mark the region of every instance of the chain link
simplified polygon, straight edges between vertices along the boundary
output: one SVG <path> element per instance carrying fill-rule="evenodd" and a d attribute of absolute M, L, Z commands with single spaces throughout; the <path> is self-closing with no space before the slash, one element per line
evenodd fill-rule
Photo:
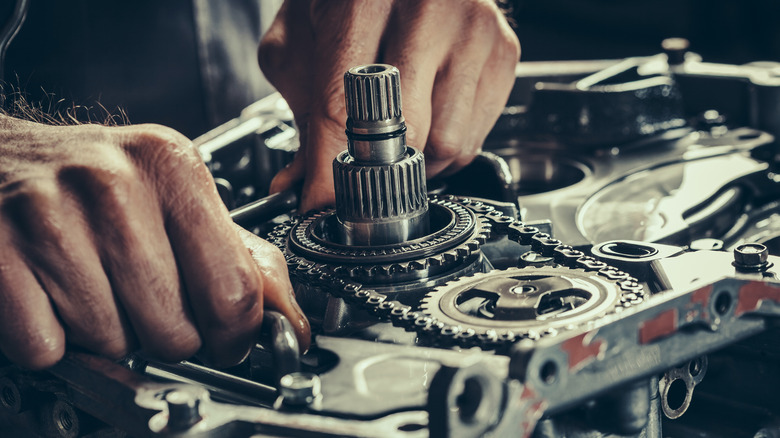
<path fill-rule="evenodd" d="M 286 258 L 290 274 L 296 281 L 324 290 L 341 299 L 408 331 L 416 331 L 422 340 L 440 346 L 479 347 L 483 349 L 498 349 L 506 347 L 521 339 L 538 339 L 542 336 L 554 334 L 557 330 L 546 330 L 540 334 L 534 331 L 521 334 L 505 332 L 499 336 L 494 330 L 477 334 L 472 328 L 445 324 L 421 312 L 415 311 L 413 307 L 394 300 L 357 282 L 339 276 L 330 265 L 313 262 L 286 252 Z M 530 246 L 531 250 L 554 259 L 559 265 L 574 269 L 583 269 L 616 284 L 621 291 L 620 302 L 616 310 L 641 303 L 645 298 L 645 291 L 637 279 L 622 271 L 567 245 L 534 227 L 506 215 L 487 204 L 467 199 L 447 196 L 448 201 L 455 202 L 474 211 L 478 218 L 485 218 L 492 226 L 494 234 L 507 236 L 511 240 L 523 246 Z M 304 218 L 296 217 L 277 226 L 268 236 L 268 240 L 285 252 L 289 232 Z"/>

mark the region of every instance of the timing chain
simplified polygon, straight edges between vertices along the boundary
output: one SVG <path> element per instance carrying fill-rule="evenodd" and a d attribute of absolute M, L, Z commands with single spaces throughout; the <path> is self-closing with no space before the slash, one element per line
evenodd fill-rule
<path fill-rule="evenodd" d="M 542 333 L 504 333 L 500 335 L 493 331 L 478 334 L 472 329 L 443 323 L 430 316 L 415 310 L 413 306 L 407 305 L 395 300 L 389 300 L 387 296 L 356 282 L 339 277 L 326 265 L 309 261 L 288 252 L 285 256 L 290 276 L 303 283 L 327 291 L 336 297 L 367 311 L 376 316 L 408 331 L 415 331 L 425 340 L 439 346 L 479 347 L 483 349 L 496 349 L 507 346 L 521 339 L 535 339 L 556 332 L 552 329 Z M 645 298 L 645 291 L 637 279 L 624 272 L 580 251 L 541 231 L 499 211 L 489 204 L 453 196 L 443 196 L 446 200 L 459 203 L 475 212 L 476 216 L 487 219 L 494 233 L 505 235 L 511 240 L 546 257 L 552 257 L 554 262 L 569 268 L 579 269 L 596 274 L 616 284 L 622 292 L 619 307 L 629 307 L 641 303 Z M 296 217 L 276 226 L 267 237 L 269 241 L 284 251 L 285 242 L 291 230 L 302 218 Z"/>

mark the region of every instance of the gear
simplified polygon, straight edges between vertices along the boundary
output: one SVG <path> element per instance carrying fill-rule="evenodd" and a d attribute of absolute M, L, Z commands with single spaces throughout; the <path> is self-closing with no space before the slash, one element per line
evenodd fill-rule
<path fill-rule="evenodd" d="M 333 210 L 326 210 L 313 213 L 273 232 L 270 240 L 278 245 L 286 255 L 300 257 L 307 261 L 325 265 L 341 276 L 366 284 L 380 285 L 395 284 L 436 276 L 468 261 L 479 253 L 479 248 L 490 235 L 491 226 L 488 220 L 462 204 L 458 198 L 451 197 L 441 198 L 432 197 L 429 201 L 432 232 L 423 238 L 398 244 L 371 246 L 346 245 L 340 242 L 335 223 L 336 217 Z"/>
<path fill-rule="evenodd" d="M 570 326 L 577 326 L 622 307 L 621 297 L 629 291 L 623 289 L 618 281 L 612 280 L 599 273 L 559 266 L 539 267 L 513 268 L 480 273 L 453 281 L 428 293 L 422 303 L 422 312 L 447 326 L 458 327 L 454 331 L 463 332 L 474 331 L 477 336 L 492 336 L 501 339 L 514 339 L 518 337 L 534 337 Z"/>

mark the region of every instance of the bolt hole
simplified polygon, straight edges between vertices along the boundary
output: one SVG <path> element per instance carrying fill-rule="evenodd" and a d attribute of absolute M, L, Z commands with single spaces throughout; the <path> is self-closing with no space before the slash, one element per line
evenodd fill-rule
<path fill-rule="evenodd" d="M 7 386 L 2 388 L 2 400 L 4 404 L 8 407 L 12 407 L 16 405 L 17 399 L 14 390 L 10 387 Z"/>
<path fill-rule="evenodd" d="M 59 411 L 57 422 L 58 420 L 58 425 L 62 430 L 67 431 L 71 430 L 74 425 L 73 419 L 69 412 L 63 409 Z"/>
<path fill-rule="evenodd" d="M 751 132 L 753 133 L 748 133 L 742 134 L 737 137 L 740 140 L 752 140 L 758 138 L 761 134 L 758 132 Z"/>
<path fill-rule="evenodd" d="M 456 405 L 458 408 L 459 416 L 462 421 L 466 423 L 473 422 L 477 414 L 484 395 L 482 386 L 478 379 L 472 377 L 465 380 L 463 390 L 456 400 Z"/>
<path fill-rule="evenodd" d="M 676 411 L 683 407 L 685 403 L 687 395 L 687 387 L 685 383 L 682 379 L 674 379 L 671 383 L 667 392 L 666 399 L 667 405 L 671 410 Z"/>
<path fill-rule="evenodd" d="M 694 377 L 698 376 L 701 372 L 703 368 L 702 363 L 702 358 L 698 358 L 690 362 L 689 367 L 689 372 L 692 377 Z"/>
<path fill-rule="evenodd" d="M 558 368 L 555 362 L 551 361 L 546 361 L 543 365 L 540 370 L 540 377 L 543 382 L 548 385 L 554 383 L 557 377 Z"/>
<path fill-rule="evenodd" d="M 405 424 L 398 427 L 398 430 L 404 432 L 415 432 L 426 428 L 426 426 L 424 425 L 413 423 L 408 423 L 410 424 Z"/>
<path fill-rule="evenodd" d="M 357 72 L 361 74 L 372 74 L 382 72 L 387 70 L 388 69 L 384 66 L 380 65 L 368 65 L 370 66 L 365 66 L 358 69 Z"/>
<path fill-rule="evenodd" d="M 715 311 L 719 316 L 723 316 L 729 309 L 731 305 L 732 298 L 728 292 L 722 292 L 715 298 Z"/>

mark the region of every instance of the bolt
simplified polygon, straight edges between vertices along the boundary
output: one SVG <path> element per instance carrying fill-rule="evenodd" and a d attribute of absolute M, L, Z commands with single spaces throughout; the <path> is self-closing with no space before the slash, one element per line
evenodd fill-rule
<path fill-rule="evenodd" d="M 682 38 L 667 38 L 662 41 L 662 48 L 668 58 L 668 65 L 673 66 L 682 65 L 685 61 L 685 56 L 690 46 L 690 42 L 686 39 Z"/>
<path fill-rule="evenodd" d="M 312 373 L 300 372 L 288 373 L 280 379 L 279 385 L 279 389 L 283 402 L 288 405 L 297 406 L 302 406 L 310 404 L 321 395 L 321 382 L 319 376 Z"/>
<path fill-rule="evenodd" d="M 772 265 L 768 262 L 768 248 L 762 244 L 756 243 L 749 243 L 747 244 L 740 245 L 734 249 L 734 261 L 733 265 L 740 271 L 764 271 Z"/>
<path fill-rule="evenodd" d="M 200 414 L 200 399 L 195 395 L 183 390 L 174 390 L 165 394 L 165 400 L 168 406 L 168 412 L 169 416 L 167 425 L 170 430 L 175 431 L 179 431 L 188 429 L 202 418 Z"/>

